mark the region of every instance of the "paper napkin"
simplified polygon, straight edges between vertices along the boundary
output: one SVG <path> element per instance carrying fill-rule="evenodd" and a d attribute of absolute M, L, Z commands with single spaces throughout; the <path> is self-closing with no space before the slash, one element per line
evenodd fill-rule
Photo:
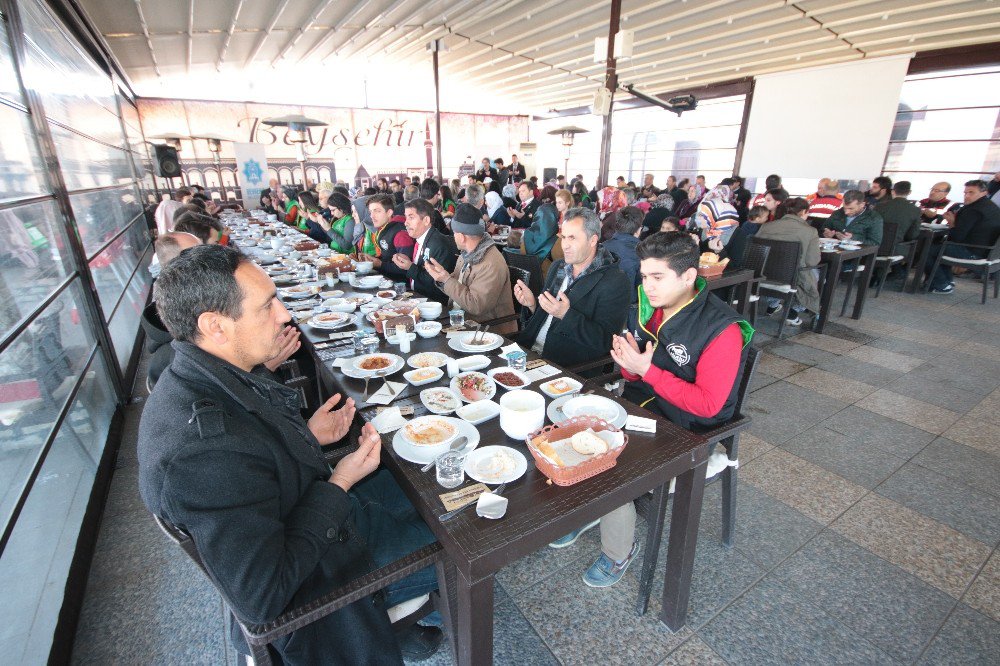
<path fill-rule="evenodd" d="M 559 374 L 560 370 L 550 365 L 546 364 L 526 372 L 526 374 L 532 382 L 536 381 Z"/>
<path fill-rule="evenodd" d="M 402 389 L 406 388 L 406 383 L 390 382 L 386 382 L 388 383 L 378 390 L 375 394 L 371 396 L 367 402 L 369 404 L 378 404 L 387 405 L 399 396 Z M 394 393 L 389 392 L 389 386 L 393 387 Z"/>
<path fill-rule="evenodd" d="M 371 422 L 372 424 L 380 434 L 386 434 L 397 430 L 405 425 L 406 421 L 398 407 L 388 407 L 380 412 Z"/>
<path fill-rule="evenodd" d="M 624 425 L 624 429 L 631 430 L 639 432 L 654 433 L 656 432 L 656 421 L 653 419 L 641 417 L 629 414 Z"/>

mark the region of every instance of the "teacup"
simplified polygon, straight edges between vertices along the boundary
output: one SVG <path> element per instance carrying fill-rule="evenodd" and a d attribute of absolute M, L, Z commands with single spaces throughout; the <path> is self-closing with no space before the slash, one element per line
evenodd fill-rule
<path fill-rule="evenodd" d="M 545 420 L 545 398 L 538 392 L 526 390 L 514 390 L 506 393 L 499 399 L 500 409 L 500 427 L 509 437 L 519 440 L 524 440 L 532 432 L 542 427 Z"/>

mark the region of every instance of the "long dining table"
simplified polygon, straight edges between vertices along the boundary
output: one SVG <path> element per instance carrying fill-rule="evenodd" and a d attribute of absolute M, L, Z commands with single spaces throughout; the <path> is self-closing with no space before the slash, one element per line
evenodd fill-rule
<path fill-rule="evenodd" d="M 393 448 L 393 433 L 383 434 L 383 462 L 443 547 L 446 556 L 438 571 L 443 598 L 448 600 L 442 609 L 458 665 L 492 664 L 493 637 L 494 577 L 501 569 L 562 536 L 653 490 L 659 502 L 659 515 L 664 515 L 667 485 L 676 478 L 671 513 L 660 620 L 671 630 L 679 630 L 685 623 L 702 505 L 709 441 L 608 392 L 602 384 L 569 373 L 549 363 L 560 372 L 538 382 L 569 376 L 584 384 L 581 390 L 613 399 L 630 414 L 655 420 L 655 433 L 627 431 L 628 440 L 614 467 L 570 486 L 554 485 L 536 466 L 524 440 L 508 438 L 495 418 L 477 426 L 481 443 L 508 446 L 524 454 L 528 462 L 525 474 L 507 485 L 504 495 L 510 501 L 505 516 L 498 520 L 482 519 L 473 508 L 444 523 L 438 517 L 446 511 L 440 496 L 447 491 L 438 485 L 434 472 L 422 473 L 420 466 L 402 459 Z M 353 341 L 331 340 L 330 332 L 308 325 L 307 315 L 297 318 L 307 352 L 313 355 L 322 392 L 338 392 L 355 399 L 360 420 L 371 421 L 380 408 L 364 401 L 364 381 L 345 376 L 334 364 L 337 359 L 354 357 Z M 390 404 L 414 407 L 414 417 L 428 412 L 418 396 L 421 389 L 449 384 L 447 375 L 437 383 L 416 387 L 406 383 Z M 417 337 L 411 344 L 410 354 L 433 351 L 458 358 L 464 355 L 450 347 L 444 332 L 429 339 Z M 371 324 L 358 312 L 349 330 L 371 330 Z M 340 282 L 335 288 L 344 291 L 344 297 L 370 292 Z M 489 353 L 490 367 L 506 366 L 506 360 L 495 351 Z M 379 351 L 399 354 L 399 349 L 379 336 Z M 402 383 L 402 368 L 387 379 Z M 287 300 L 289 307 L 301 306 L 301 301 Z M 498 385 L 496 399 L 505 390 Z M 538 357 L 529 351 L 529 361 Z M 538 389 L 535 383 L 523 388 Z"/>

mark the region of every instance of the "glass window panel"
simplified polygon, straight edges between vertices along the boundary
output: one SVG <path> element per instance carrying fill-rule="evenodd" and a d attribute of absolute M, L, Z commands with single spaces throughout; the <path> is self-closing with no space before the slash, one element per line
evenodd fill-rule
<path fill-rule="evenodd" d="M 963 202 L 963 184 L 970 180 L 983 178 L 985 174 L 967 172 L 963 173 L 925 173 L 902 171 L 893 171 L 887 170 L 883 173 L 895 182 L 903 180 L 911 182 L 912 193 L 908 199 L 915 201 L 930 197 L 930 190 L 933 185 L 939 182 L 948 182 L 951 186 L 951 191 L 948 196 L 951 201 Z"/>
<path fill-rule="evenodd" d="M 149 244 L 148 232 L 144 219 L 139 219 L 125 232 L 90 262 L 90 269 L 105 316 L 110 316 L 129 281 L 138 262 Z"/>
<path fill-rule="evenodd" d="M 124 151 L 83 137 L 59 126 L 49 124 L 63 177 L 69 190 L 87 189 L 129 182 L 133 177 Z"/>
<path fill-rule="evenodd" d="M 892 141 L 951 140 L 980 140 L 995 136 L 1000 139 L 1000 106 L 997 107 L 933 111 L 899 112 L 896 117 L 892 134 Z"/>
<path fill-rule="evenodd" d="M 0 649 L 9 663 L 44 663 L 48 660 L 54 631 L 62 604 L 70 567 L 96 474 L 97 464 L 106 441 L 115 406 L 114 395 L 102 357 L 99 353 L 89 367 L 71 410 L 52 444 L 0 560 L 0 588 L 5 589 L 4 602 L 0 607 Z"/>
<path fill-rule="evenodd" d="M 43 176 L 44 168 L 38 154 L 30 119 L 26 112 L 0 103 L 0 127 L 4 127 L 2 145 L 0 149 L 0 201 L 36 195 L 46 191 Z"/>
<path fill-rule="evenodd" d="M 42 96 L 47 116 L 70 127 L 76 128 L 98 138 L 117 122 L 117 106 L 110 77 L 102 71 L 42 4 L 36 1 L 20 3 L 26 50 L 26 62 L 22 75 L 26 86 L 30 86 Z M 118 146 L 122 142 L 119 128 L 117 138 L 108 142 Z"/>
<path fill-rule="evenodd" d="M 150 250 L 143 258 L 117 309 L 112 316 L 109 322 L 109 328 L 120 369 L 124 372 L 133 349 L 140 323 L 142 312 L 145 307 L 151 286 L 152 280 L 148 270 L 153 254 Z"/>
<path fill-rule="evenodd" d="M 12 55 L 7 35 L 6 30 L 0 30 L 0 97 L 8 100 L 20 105 L 24 106 L 23 97 L 19 85 L 13 63 Z"/>
<path fill-rule="evenodd" d="M 0 246 L 0 334 L 4 334 L 36 308 L 73 272 L 74 267 L 59 209 L 54 201 L 48 201 L 0 211 L 0 234 L 5 240 Z"/>
<path fill-rule="evenodd" d="M 119 94 L 119 104 L 122 114 L 122 118 L 125 123 L 127 129 L 139 135 L 141 126 L 137 109 L 125 98 Z"/>
<path fill-rule="evenodd" d="M 901 93 L 901 104 L 912 110 L 942 108 L 957 108 L 979 106 L 995 106 L 997 102 L 997 92 L 1000 88 L 1000 71 L 987 72 L 970 75 L 956 75 L 961 72 L 957 70 L 949 73 L 942 72 L 937 78 L 917 79 L 909 79 L 905 81 Z"/>
<path fill-rule="evenodd" d="M 61 406 L 71 391 L 96 342 L 82 312 L 82 289 L 77 280 L 32 323 L 0 356 L 0 424 L 0 437 L 5 441 L 0 448 L 0 528 L 9 522 L 11 508 L 18 498 L 31 466 L 46 438 Z"/>
<path fill-rule="evenodd" d="M 96 252 L 120 231 L 129 225 L 143 211 L 135 185 L 124 187 L 70 195 L 70 201 L 87 256 L 91 257 Z"/>
<path fill-rule="evenodd" d="M 962 172 L 969 171 L 991 174 L 1000 170 L 1000 141 L 964 141 L 945 143 L 923 142 L 912 142 L 892 144 L 885 165 L 885 170 L 902 171 Z"/>

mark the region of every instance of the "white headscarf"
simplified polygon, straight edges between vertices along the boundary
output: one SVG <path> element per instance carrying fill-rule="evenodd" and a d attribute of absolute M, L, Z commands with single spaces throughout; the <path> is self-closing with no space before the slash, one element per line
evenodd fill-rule
<path fill-rule="evenodd" d="M 485 200 L 487 208 L 487 215 L 492 218 L 493 214 L 499 209 L 503 207 L 503 202 L 500 194 L 494 191 L 488 191 L 485 196 Z"/>

